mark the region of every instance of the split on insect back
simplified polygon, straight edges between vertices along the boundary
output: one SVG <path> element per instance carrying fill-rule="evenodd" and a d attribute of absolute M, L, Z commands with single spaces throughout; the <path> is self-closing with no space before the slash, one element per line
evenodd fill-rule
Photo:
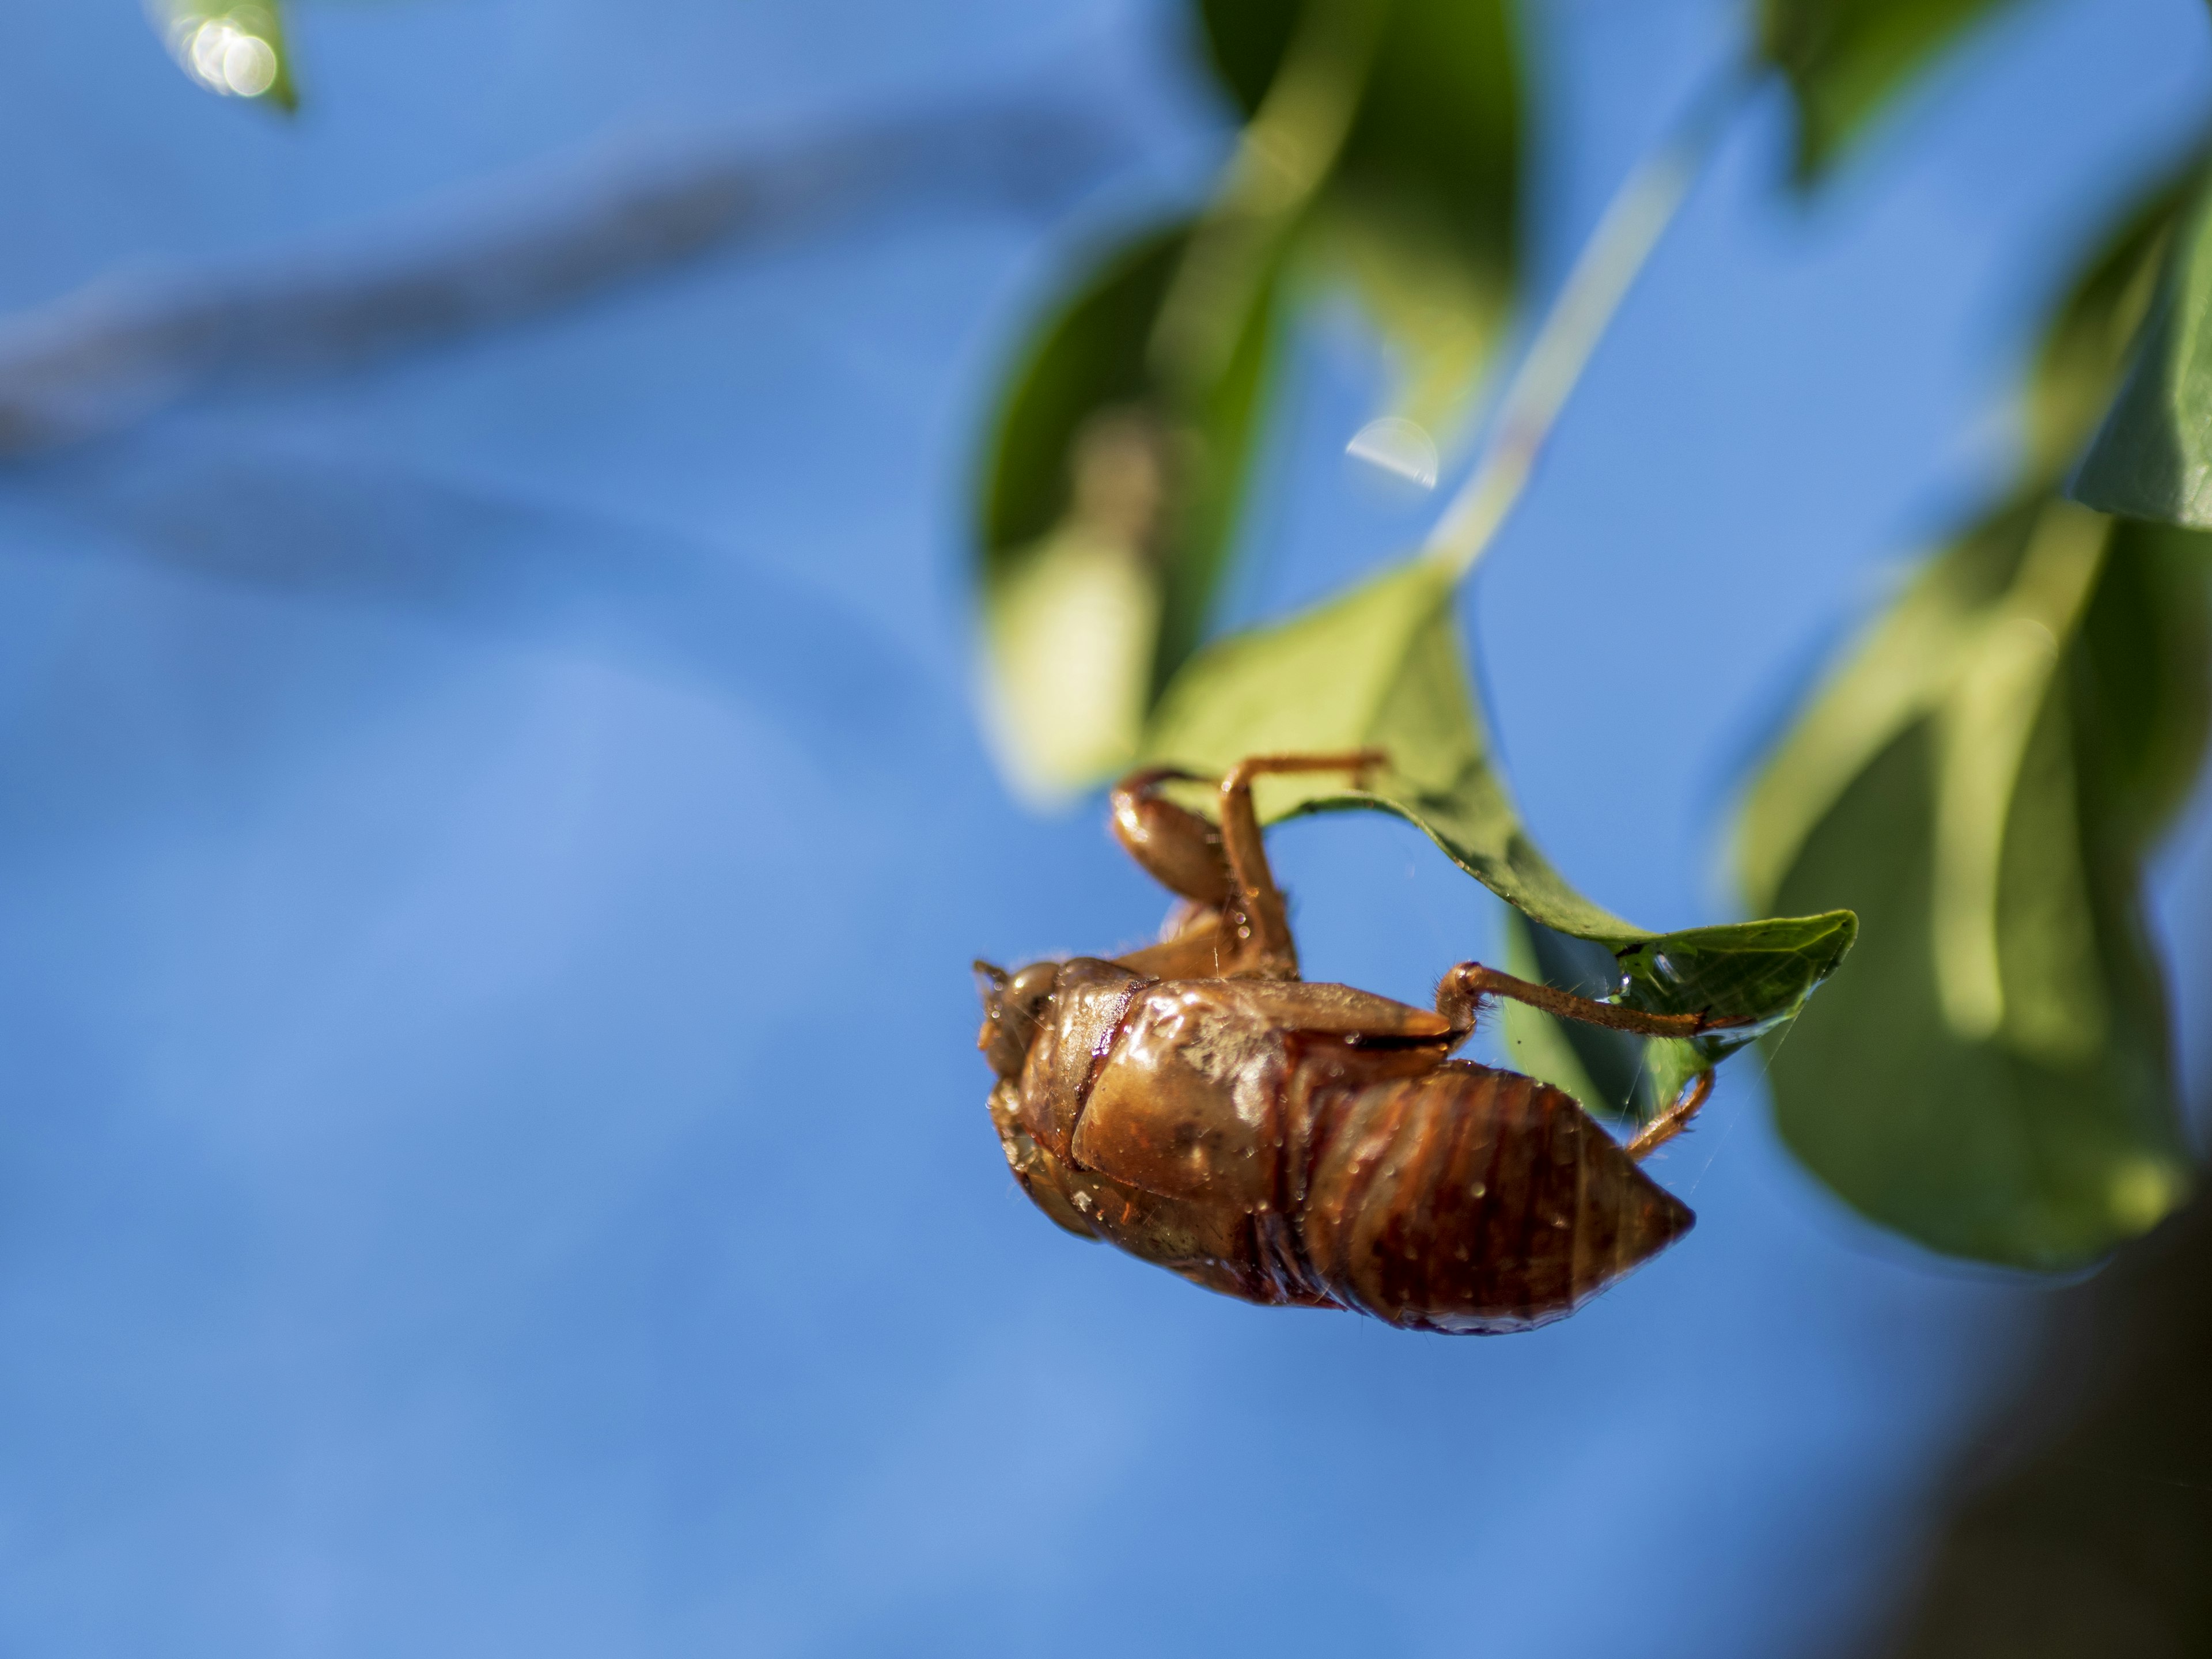
<path fill-rule="evenodd" d="M 1491 769 L 1450 618 L 1450 573 L 1417 561 L 1300 618 L 1227 641 L 1203 653 L 1170 686 L 1150 745 L 1158 757 L 1113 792 L 1114 829 L 1127 850 L 1178 898 L 1160 943 L 1125 956 L 982 970 L 993 1118 L 1017 1178 L 1051 1218 L 1217 1290 L 1263 1304 L 1358 1309 L 1404 1328 L 1452 1332 L 1520 1330 L 1565 1315 L 1689 1229 L 1691 1212 L 1641 1171 L 1639 1159 L 1691 1122 L 1722 1060 L 1787 1021 L 1849 950 L 1856 926 L 1848 911 L 1652 935 L 1575 894 L 1528 842 Z M 1269 873 L 1261 826 L 1297 813 L 1360 807 L 1404 816 L 1553 941 L 1581 939 L 1611 961 L 1615 982 L 1592 996 L 1469 961 L 1446 975 L 1431 1012 L 1345 987 L 1303 982 L 1283 899 Z M 1501 1000 L 1571 1029 L 1643 1040 L 1648 1122 L 1624 1146 L 1561 1090 L 1528 1076 L 1451 1059 L 1485 1004 Z"/>

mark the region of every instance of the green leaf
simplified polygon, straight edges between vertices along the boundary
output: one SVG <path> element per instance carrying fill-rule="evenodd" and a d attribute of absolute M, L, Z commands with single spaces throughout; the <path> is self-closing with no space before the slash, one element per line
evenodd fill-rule
<path fill-rule="evenodd" d="M 2030 479 L 2054 478 L 2075 464 L 2084 441 L 2105 416 L 2139 330 L 2151 309 L 2165 251 L 2197 191 L 2197 169 L 2193 161 L 2139 201 L 2075 281 L 2047 329 L 2027 399 Z"/>
<path fill-rule="evenodd" d="M 1503 0 L 1398 0 L 1387 7 L 1358 106 L 1329 183 L 1353 196 L 1401 204 L 1411 216 L 1437 225 L 1474 258 L 1494 260 L 1510 271 L 1517 224 L 1522 95 L 1510 9 Z M 1212 64 L 1246 118 L 1257 114 L 1311 6 L 1348 8 L 1368 0 L 1309 0 L 1306 7 L 1273 0 L 1200 0 L 1199 9 Z"/>
<path fill-rule="evenodd" d="M 1405 410 L 1449 437 L 1510 304 L 1516 272 L 1521 89 L 1505 0 L 1204 0 L 1199 12 L 1217 68 L 1250 123 L 1212 203 L 1195 218 L 1138 240 L 1090 270 L 1039 331 L 1000 411 L 981 495 L 981 577 L 992 723 L 1010 772 L 1032 793 L 1048 799 L 1091 784 L 1124 764 L 1147 710 L 1202 637 L 1230 548 L 1265 392 L 1285 270 L 1352 285 L 1365 295 L 1399 350 Z"/>
<path fill-rule="evenodd" d="M 1738 827 L 1737 860 L 1747 895 L 1759 904 L 1852 903 L 1869 933 L 1850 968 L 1777 1050 L 1771 1079 L 1784 1136 L 1815 1174 L 1869 1217 L 1950 1253 L 2037 1267 L 2078 1266 L 2154 1224 L 2190 1186 L 2167 1066 L 2160 976 L 2136 919 L 2142 860 L 2189 789 L 2205 748 L 2212 643 L 2203 540 L 2183 532 L 2111 521 L 2057 497 L 2055 488 L 2121 375 L 2129 336 L 2148 308 L 2162 251 L 2196 188 L 2189 175 L 2149 193 L 2091 261 L 2057 311 L 2026 396 L 2030 453 L 2018 495 L 1929 562 L 1805 713 L 1747 794 Z"/>
<path fill-rule="evenodd" d="M 1760 0 L 1759 33 L 1762 54 L 1785 74 L 1800 110 L 1797 161 L 1801 180 L 1809 180 L 1831 167 L 1840 153 L 1905 85 L 1971 27 L 2018 0 Z"/>
<path fill-rule="evenodd" d="M 1529 841 L 1492 765 L 1451 617 L 1452 575 L 1434 562 L 1415 560 L 1304 615 L 1219 642 L 1195 658 L 1168 689 L 1144 744 L 1148 760 L 1216 775 L 1247 755 L 1381 747 L 1389 761 L 1362 791 L 1318 777 L 1263 777 L 1255 793 L 1263 822 L 1340 809 L 1389 811 L 1420 827 L 1447 855 L 1536 924 L 1604 946 L 1614 959 L 1618 999 L 1650 1012 L 1705 1014 L 1741 1025 L 1697 1040 L 1706 1065 L 1740 1048 L 1769 1024 L 1788 1018 L 1850 949 L 1856 924 L 1847 911 L 1654 934 L 1598 908 L 1573 890 Z"/>
<path fill-rule="evenodd" d="M 2203 745 L 2212 669 L 2203 550 L 2175 532 L 2121 526 L 2046 495 L 2007 507 L 1930 564 L 1822 694 L 1753 788 L 1741 823 L 1740 862 L 1754 902 L 1852 905 L 1867 932 L 1848 969 L 1775 1048 L 1770 1078 L 1784 1139 L 1817 1176 L 1869 1218 L 1948 1253 L 2047 1270 L 2079 1266 L 2152 1225 L 2184 1198 L 2192 1181 L 2168 1073 L 2159 978 L 2136 919 L 2140 857 L 2185 792 Z"/>
<path fill-rule="evenodd" d="M 1161 679 L 1195 646 L 1223 567 L 1256 426 L 1273 333 L 1273 281 L 1253 291 L 1224 368 L 1206 386 L 1177 385 L 1157 372 L 1151 341 L 1193 232 L 1181 224 L 1140 238 L 1106 262 L 1053 315 L 1031 345 L 1000 416 L 981 502 L 983 588 L 996 727 L 1014 774 L 1042 795 L 1084 787 L 1126 763 Z"/>
<path fill-rule="evenodd" d="M 2084 459 L 2071 489 L 2076 499 L 2103 511 L 2197 529 L 2212 528 L 2212 191 L 2191 204 L 2167 246 L 2165 269 L 2130 373 Z"/>
<path fill-rule="evenodd" d="M 298 101 L 290 67 L 281 9 L 276 0 L 157 0 L 159 21 L 173 55 L 188 76 L 205 88 L 222 95 L 264 100 L 291 112 Z"/>
<path fill-rule="evenodd" d="M 1352 286 L 1394 343 L 1401 357 L 1396 410 L 1448 436 L 1498 337 L 1516 289 L 1524 97 L 1511 11 L 1505 0 L 1395 0 L 1382 20 L 1356 112 L 1334 167 L 1299 233 L 1295 257 L 1310 275 Z M 1249 118 L 1275 80 L 1306 10 L 1273 0 L 1202 0 L 1199 9 L 1210 58 L 1224 87 Z M 1310 0 L 1343 7 L 1364 0 Z"/>

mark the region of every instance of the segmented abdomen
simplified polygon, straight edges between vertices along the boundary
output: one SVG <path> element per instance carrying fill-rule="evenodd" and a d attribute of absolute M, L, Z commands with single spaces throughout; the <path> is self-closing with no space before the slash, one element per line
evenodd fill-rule
<path fill-rule="evenodd" d="M 1689 1230 L 1694 1220 L 1688 1208 L 1644 1176 L 1618 1144 L 1565 1093 L 1516 1073 L 1453 1061 L 1420 1076 L 1368 1085 L 1316 1085 L 1305 1097 L 1305 1181 L 1291 1203 L 1308 1273 L 1330 1297 L 1402 1328 L 1466 1333 L 1521 1330 L 1563 1316 Z"/>

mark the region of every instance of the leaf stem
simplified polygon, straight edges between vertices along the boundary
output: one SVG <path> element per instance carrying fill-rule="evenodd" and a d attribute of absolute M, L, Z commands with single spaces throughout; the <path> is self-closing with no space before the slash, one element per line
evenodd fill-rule
<path fill-rule="evenodd" d="M 1614 315 L 1685 199 L 1752 81 L 1733 64 L 1696 97 L 1662 143 L 1640 161 L 1618 189 L 1554 299 L 1499 405 L 1490 438 L 1474 469 L 1431 532 L 1423 553 L 1461 580 L 1479 561 L 1524 493 L 1558 417 Z"/>

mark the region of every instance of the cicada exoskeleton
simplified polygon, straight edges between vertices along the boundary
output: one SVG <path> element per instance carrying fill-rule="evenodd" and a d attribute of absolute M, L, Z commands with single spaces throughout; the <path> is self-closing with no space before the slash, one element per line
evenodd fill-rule
<path fill-rule="evenodd" d="M 1113 791 L 1114 829 L 1127 851 L 1180 898 L 1162 943 L 1121 957 L 1039 963 L 1011 975 L 981 963 L 987 1014 L 979 1042 L 998 1076 L 989 1107 L 1014 1175 L 1042 1210 L 1071 1232 L 1106 1241 L 1210 1288 L 1260 1304 L 1352 1309 L 1407 1328 L 1476 1334 L 1523 1329 L 1563 1316 L 1689 1231 L 1692 1212 L 1638 1168 L 1642 1158 L 1686 1124 L 1711 1090 L 1710 1071 L 1625 1146 L 1563 1091 L 1516 1073 L 1453 1059 L 1486 999 L 1512 996 L 1556 1014 L 1650 1035 L 1683 1036 L 1710 1029 L 1698 1016 L 1657 1016 L 1571 995 L 1467 962 L 1445 975 L 1431 1011 L 1340 985 L 1301 981 L 1284 900 L 1269 870 L 1250 793 L 1253 779 L 1269 771 L 1361 770 L 1381 761 L 1372 755 L 1249 758 L 1221 780 L 1218 828 L 1159 793 L 1179 772 L 1138 773 Z"/>

